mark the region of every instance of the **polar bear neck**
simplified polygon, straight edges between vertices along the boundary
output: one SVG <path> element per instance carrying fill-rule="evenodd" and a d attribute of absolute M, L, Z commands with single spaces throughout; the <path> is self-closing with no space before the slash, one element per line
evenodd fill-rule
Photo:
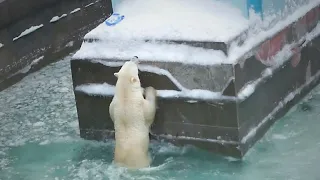
<path fill-rule="evenodd" d="M 133 84 L 132 84 L 128 81 L 130 80 L 118 79 L 115 89 L 116 89 L 115 93 L 115 97 L 116 96 L 124 98 L 134 97 L 137 98 L 143 98 L 143 95 L 141 89 L 140 81 L 137 82 Z"/>

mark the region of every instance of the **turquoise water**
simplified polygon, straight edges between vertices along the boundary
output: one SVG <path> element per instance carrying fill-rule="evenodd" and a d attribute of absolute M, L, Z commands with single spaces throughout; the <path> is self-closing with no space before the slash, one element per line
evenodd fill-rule
<path fill-rule="evenodd" d="M 79 138 L 77 119 L 68 58 L 66 58 L 24 78 L 21 82 L 0 93 L 0 180 L 48 180 L 91 179 L 98 180 L 102 179 L 119 180 L 208 180 L 214 179 L 229 180 L 313 180 L 320 179 L 320 92 L 320 87 L 316 88 L 305 100 L 290 111 L 286 116 L 276 123 L 264 137 L 248 153 L 242 162 L 231 158 L 218 156 L 190 146 L 178 147 L 162 142 L 151 142 L 151 150 L 154 160 L 151 168 L 138 171 L 128 171 L 122 168 L 115 167 L 111 162 L 114 142 L 110 141 L 105 143 L 86 141 Z"/>

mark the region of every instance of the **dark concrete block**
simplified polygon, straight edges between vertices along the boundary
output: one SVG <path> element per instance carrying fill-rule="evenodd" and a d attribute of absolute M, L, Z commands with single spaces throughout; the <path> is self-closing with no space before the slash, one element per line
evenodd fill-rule
<path fill-rule="evenodd" d="M 170 62 L 164 62 L 140 61 L 141 67 L 146 65 L 162 69 L 170 74 L 171 78 L 164 74 L 159 74 L 140 68 L 139 75 L 143 87 L 152 86 L 159 90 L 169 90 L 182 91 L 180 85 L 188 89 L 200 89 L 222 93 L 221 98 L 204 99 L 192 97 L 158 97 L 158 107 L 154 123 L 151 129 L 151 138 L 162 139 L 178 145 L 192 144 L 192 145 L 225 155 L 241 158 L 255 142 L 260 139 L 274 122 L 282 116 L 314 87 L 320 82 L 320 64 L 318 58 L 320 54 L 320 37 L 316 37 L 305 46 L 303 38 L 313 25 L 319 19 L 318 12 L 313 14 L 305 16 L 309 23 L 299 21 L 290 25 L 263 42 L 239 59 L 236 64 L 214 65 L 192 65 Z M 93 83 L 115 85 L 116 79 L 113 74 L 119 70 L 125 60 L 105 59 L 72 59 L 71 66 L 80 127 L 81 137 L 101 141 L 113 137 L 113 124 L 108 113 L 108 108 L 113 95 L 96 96 L 87 94 L 76 89 L 77 86 Z M 284 63 L 280 66 L 272 65 L 274 55 L 280 52 L 287 43 L 296 43 L 291 48 L 293 55 L 287 59 L 283 59 Z M 239 96 L 239 92 L 248 87 L 250 83 L 255 83 L 255 91 L 243 98 Z M 272 69 L 272 73 L 265 73 Z"/>

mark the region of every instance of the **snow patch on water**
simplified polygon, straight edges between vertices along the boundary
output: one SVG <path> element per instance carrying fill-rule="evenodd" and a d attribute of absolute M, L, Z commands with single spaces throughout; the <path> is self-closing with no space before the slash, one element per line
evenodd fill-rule
<path fill-rule="evenodd" d="M 18 36 L 14 38 L 13 37 L 13 41 L 15 41 L 20 38 L 29 34 L 43 27 L 44 26 L 42 23 L 41 25 L 33 26 L 32 26 L 24 31 Z"/>

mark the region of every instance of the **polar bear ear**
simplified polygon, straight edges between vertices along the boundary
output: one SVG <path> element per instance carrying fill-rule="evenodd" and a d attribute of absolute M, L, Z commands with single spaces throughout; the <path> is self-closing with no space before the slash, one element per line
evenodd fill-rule
<path fill-rule="evenodd" d="M 118 73 L 114 73 L 114 76 L 118 78 Z"/>
<path fill-rule="evenodd" d="M 137 79 L 135 77 L 131 77 L 130 82 L 133 83 L 137 82 Z"/>

